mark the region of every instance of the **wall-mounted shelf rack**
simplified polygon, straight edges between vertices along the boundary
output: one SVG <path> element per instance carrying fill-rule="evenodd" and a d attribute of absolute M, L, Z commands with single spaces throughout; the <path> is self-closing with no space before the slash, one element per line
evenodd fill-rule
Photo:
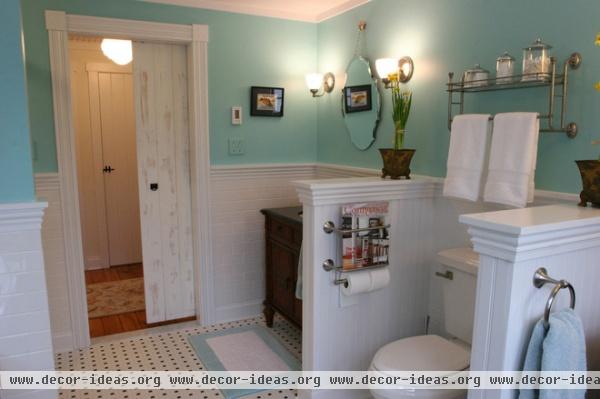
<path fill-rule="evenodd" d="M 565 119 L 567 108 L 569 70 L 575 70 L 580 66 L 582 59 L 580 53 L 574 53 L 565 61 L 561 75 L 557 73 L 557 63 L 555 58 L 551 57 L 551 71 L 550 75 L 544 74 L 515 75 L 511 77 L 495 78 L 465 82 L 464 79 L 454 82 L 454 73 L 450 71 L 447 85 L 448 99 L 448 127 L 450 131 L 455 107 L 459 108 L 458 114 L 464 114 L 464 101 L 465 93 L 470 93 L 505 90 L 549 87 L 548 100 L 548 112 L 540 115 L 540 119 L 546 120 L 546 126 L 540 129 L 541 132 L 563 132 L 570 138 L 576 138 L 578 131 L 576 122 L 565 123 Z M 556 98 L 560 98 L 560 123 L 558 127 L 554 123 Z M 561 87 L 560 94 L 556 88 Z"/>
<path fill-rule="evenodd" d="M 343 285 L 347 284 L 347 279 L 343 278 L 342 274 L 374 269 L 385 267 L 389 265 L 388 259 L 388 254 L 386 254 L 382 262 L 375 261 L 375 262 L 362 265 L 363 259 L 356 259 L 357 263 L 355 267 L 350 268 L 336 265 L 332 259 L 325 260 L 322 265 L 324 271 L 329 272 L 334 271 L 336 275 L 334 282 L 335 285 Z M 332 221 L 326 221 L 323 225 L 323 231 L 327 234 L 337 233 L 338 238 L 336 239 L 341 240 L 345 235 L 365 232 L 369 232 L 385 230 L 391 228 L 391 224 L 380 225 L 361 228 L 347 229 L 337 228 Z"/>

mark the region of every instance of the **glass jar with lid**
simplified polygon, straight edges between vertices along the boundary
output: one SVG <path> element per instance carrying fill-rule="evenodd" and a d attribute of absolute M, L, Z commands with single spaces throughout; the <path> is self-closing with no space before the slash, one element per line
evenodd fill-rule
<path fill-rule="evenodd" d="M 466 70 L 463 75 L 464 88 L 488 86 L 489 72 L 483 68 L 477 63 L 474 68 Z"/>
<path fill-rule="evenodd" d="M 523 59 L 523 76 L 522 81 L 549 80 L 551 73 L 551 61 L 549 51 L 552 47 L 543 43 L 541 39 L 538 38 L 531 46 L 524 48 Z"/>
<path fill-rule="evenodd" d="M 514 80 L 515 58 L 511 56 L 508 52 L 504 52 L 504 54 L 497 58 L 496 63 L 496 83 L 501 84 L 512 83 Z"/>

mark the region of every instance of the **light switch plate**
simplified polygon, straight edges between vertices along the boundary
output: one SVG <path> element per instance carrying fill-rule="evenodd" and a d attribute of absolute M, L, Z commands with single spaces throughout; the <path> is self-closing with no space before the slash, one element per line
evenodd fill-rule
<path fill-rule="evenodd" d="M 229 155 L 243 155 L 245 152 L 245 143 L 243 138 L 239 137 L 232 137 L 228 139 Z"/>
<path fill-rule="evenodd" d="M 235 106 L 231 108 L 231 121 L 232 125 L 241 125 L 242 123 L 242 107 L 240 106 Z"/>

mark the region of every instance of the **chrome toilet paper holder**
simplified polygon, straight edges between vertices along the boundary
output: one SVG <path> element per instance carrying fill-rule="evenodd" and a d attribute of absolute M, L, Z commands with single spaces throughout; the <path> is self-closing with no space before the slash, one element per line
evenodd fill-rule
<path fill-rule="evenodd" d="M 334 280 L 334 284 L 337 285 L 344 285 L 347 289 L 348 285 L 348 279 L 344 278 L 339 278 L 338 273 L 341 274 L 342 272 L 342 268 L 338 266 L 336 267 L 334 262 L 332 259 L 328 259 L 323 262 L 322 266 L 325 271 L 328 272 L 332 271 L 336 271 L 336 279 Z"/>
<path fill-rule="evenodd" d="M 328 272 L 335 271 L 336 275 L 336 279 L 334 281 L 334 285 L 343 285 L 347 288 L 348 279 L 342 278 L 341 273 L 350 273 L 360 271 L 376 269 L 381 268 L 388 266 L 388 263 L 382 264 L 373 265 L 365 266 L 353 269 L 344 269 L 340 266 L 335 266 L 335 262 L 331 259 L 326 259 L 322 265 L 324 271 Z"/>

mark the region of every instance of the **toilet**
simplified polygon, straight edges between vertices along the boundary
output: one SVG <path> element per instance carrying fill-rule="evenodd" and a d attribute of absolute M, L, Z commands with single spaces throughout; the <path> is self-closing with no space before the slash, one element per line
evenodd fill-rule
<path fill-rule="evenodd" d="M 479 255 L 470 248 L 454 248 L 439 252 L 436 258 L 439 265 L 432 273 L 432 278 L 440 280 L 444 304 L 445 331 L 453 338 L 444 338 L 437 335 L 424 335 L 405 338 L 389 343 L 378 350 L 371 363 L 370 370 L 383 374 L 396 371 L 447 371 L 456 372 L 467 370 L 470 364 L 470 347 L 472 335 Z M 423 399 L 447 399 L 465 397 L 467 390 L 445 389 L 416 389 L 407 387 L 396 389 L 372 389 L 371 394 L 376 399 L 418 398 Z"/>

